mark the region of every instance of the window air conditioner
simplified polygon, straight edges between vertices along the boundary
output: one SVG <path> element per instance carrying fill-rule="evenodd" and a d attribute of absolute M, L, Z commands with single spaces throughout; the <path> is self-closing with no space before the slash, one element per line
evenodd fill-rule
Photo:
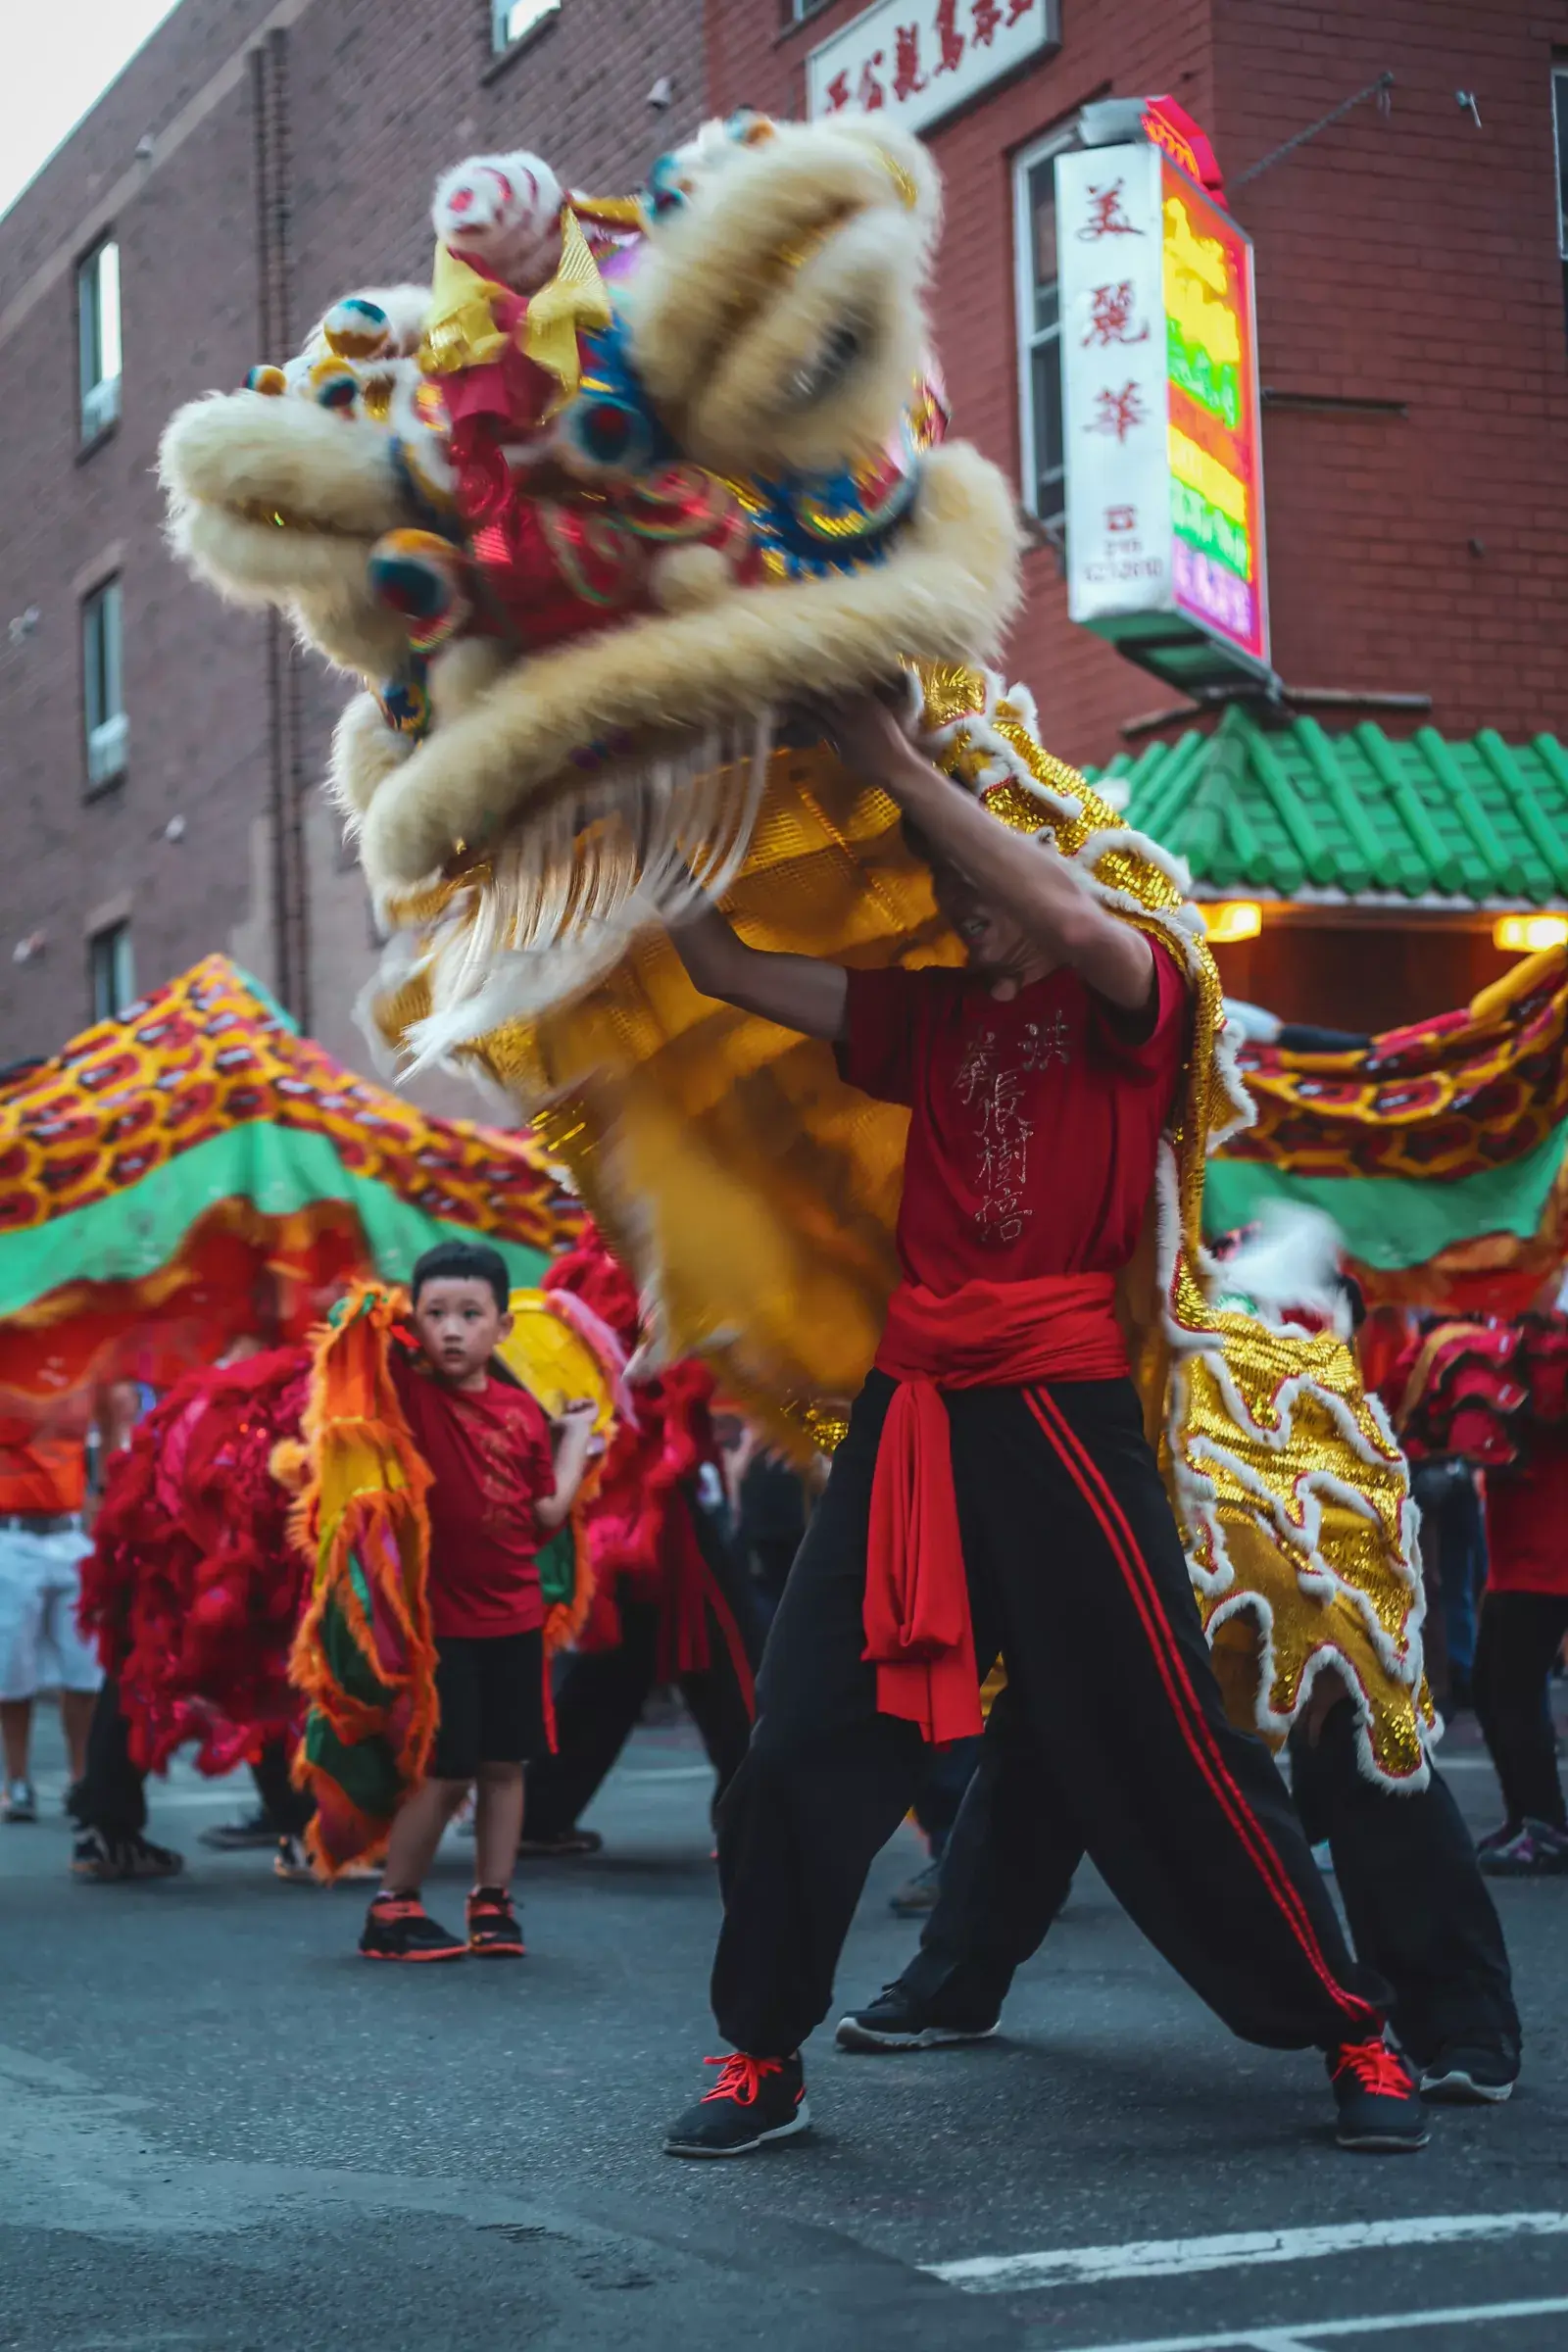
<path fill-rule="evenodd" d="M 126 716 L 122 711 L 89 730 L 87 742 L 87 762 L 89 783 L 95 786 L 105 785 L 119 777 L 124 770 L 128 744 L 128 724 Z"/>
<path fill-rule="evenodd" d="M 90 440 L 118 420 L 121 411 L 121 377 L 117 375 L 100 380 L 85 390 L 82 397 L 81 419 L 83 440 Z"/>

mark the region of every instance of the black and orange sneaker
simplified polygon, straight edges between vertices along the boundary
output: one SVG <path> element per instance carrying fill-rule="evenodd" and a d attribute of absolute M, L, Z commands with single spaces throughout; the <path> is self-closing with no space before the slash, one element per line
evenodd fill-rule
<path fill-rule="evenodd" d="M 1427 2144 L 1430 2133 L 1411 2077 L 1395 2051 L 1378 2035 L 1353 2043 L 1345 2043 L 1328 2052 L 1326 2061 L 1338 2108 L 1337 2139 L 1340 2147 L 1360 2152 L 1415 2152 Z"/>
<path fill-rule="evenodd" d="M 800 2053 L 781 2059 L 758 2058 L 739 2052 L 726 2058 L 710 2057 L 704 2063 L 720 2069 L 715 2084 L 671 2127 L 663 2143 L 666 2154 L 690 2157 L 729 2157 L 751 2152 L 767 2142 L 803 2132 L 810 2125 Z"/>
<path fill-rule="evenodd" d="M 596 1854 L 603 1849 L 604 1839 L 600 1833 L 573 1826 L 560 1831 L 532 1835 L 525 1829 L 518 1847 L 519 1858 L 538 1859 L 566 1858 Z"/>
<path fill-rule="evenodd" d="M 379 1893 L 370 1903 L 359 1945 L 361 1955 L 379 1960 L 406 1962 L 429 1962 L 453 1960 L 467 1956 L 468 1942 L 452 1935 L 429 1917 L 417 1895 Z"/>
<path fill-rule="evenodd" d="M 522 1957 L 526 1950 L 519 1923 L 508 1889 L 493 1887 L 475 1887 L 467 1898 L 466 1923 L 468 1949 L 476 1956 Z"/>
<path fill-rule="evenodd" d="M 139 1834 L 113 1835 L 90 1826 L 74 1841 L 71 1869 L 74 1876 L 87 1881 L 110 1882 L 173 1878 L 183 1871 L 183 1857 L 176 1851 L 157 1845 Z"/>

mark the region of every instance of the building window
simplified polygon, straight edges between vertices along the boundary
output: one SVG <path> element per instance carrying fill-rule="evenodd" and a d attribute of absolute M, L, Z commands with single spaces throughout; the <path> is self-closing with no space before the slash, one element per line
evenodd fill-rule
<path fill-rule="evenodd" d="M 560 12 L 562 0 L 492 0 L 492 46 L 497 53 L 503 52 L 534 30 L 536 26 Z"/>
<path fill-rule="evenodd" d="M 123 773 L 128 746 L 128 726 L 122 697 L 122 596 L 118 578 L 102 583 L 82 604 L 83 705 L 88 792 L 105 789 Z"/>
<path fill-rule="evenodd" d="M 1552 79 L 1555 159 L 1557 175 L 1557 230 L 1559 258 L 1562 267 L 1565 310 L 1565 320 L 1568 320 L 1568 63 L 1554 67 Z"/>
<path fill-rule="evenodd" d="M 91 1018 L 95 1021 L 120 1018 L 135 1000 L 134 962 L 129 921 L 120 921 L 92 935 L 89 941 L 89 994 Z"/>
<path fill-rule="evenodd" d="M 1064 453 L 1060 352 L 1061 326 L 1057 280 L 1054 160 L 1067 141 L 1060 134 L 1020 154 L 1014 166 L 1021 476 L 1023 503 L 1045 525 L 1061 525 L 1065 509 Z"/>
<path fill-rule="evenodd" d="M 101 242 L 77 267 L 81 440 L 89 443 L 108 430 L 119 418 L 121 402 L 122 353 L 119 253 L 115 239 Z"/>
<path fill-rule="evenodd" d="M 784 21 L 786 24 L 800 24 L 816 15 L 828 4 L 828 0 L 784 0 Z"/>

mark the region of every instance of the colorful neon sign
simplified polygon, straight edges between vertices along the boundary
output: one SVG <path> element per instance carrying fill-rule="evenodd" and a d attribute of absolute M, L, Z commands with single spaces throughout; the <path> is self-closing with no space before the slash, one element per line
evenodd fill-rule
<path fill-rule="evenodd" d="M 1226 214 L 1162 156 L 1161 171 L 1162 254 L 1171 488 L 1172 582 L 1175 605 L 1259 662 L 1266 660 L 1260 445 L 1250 243 Z"/>

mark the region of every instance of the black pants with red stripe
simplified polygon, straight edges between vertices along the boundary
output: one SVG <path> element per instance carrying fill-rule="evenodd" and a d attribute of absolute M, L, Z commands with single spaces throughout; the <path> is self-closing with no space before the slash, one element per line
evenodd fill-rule
<path fill-rule="evenodd" d="M 1479 1869 L 1473 1842 L 1451 1792 L 1436 1771 L 1422 1792 L 1393 1791 L 1369 1781 L 1358 1765 L 1353 1708 L 1348 1697 L 1333 1708 L 1315 1743 L 1300 1730 L 1291 1740 L 1292 1791 L 1307 1837 L 1327 1838 L 1357 1951 L 1393 1987 L 1391 2021 L 1405 2051 L 1420 2067 L 1433 2063 L 1445 2046 L 1494 2049 L 1518 2058 L 1522 2035 L 1501 1926 Z M 982 1751 L 943 1856 L 939 1898 L 900 1983 L 943 2024 L 988 2025 L 999 2016 L 1016 1971 L 1042 1944 L 1067 1894 L 1083 1851 L 1074 1824 L 1054 1821 L 1043 1803 L 1028 1727 L 1005 1690 L 993 1706 Z"/>
<path fill-rule="evenodd" d="M 1235 2033 L 1268 2046 L 1325 2048 L 1380 2031 L 1386 1987 L 1351 1958 L 1288 1792 L 1264 1744 L 1229 1725 L 1204 1642 L 1180 1540 L 1130 1383 L 1116 1381 L 948 1393 L 953 1461 L 981 1674 L 1005 1653 L 1008 1712 L 1032 1768 L 1012 1788 L 1094 1863 L 1137 1925 Z M 861 1658 L 868 1514 L 875 1457 L 893 1383 L 873 1372 L 859 1398 L 774 1622 L 759 1682 L 757 1722 L 746 1757 L 719 1809 L 719 1858 L 725 1912 L 711 1986 L 719 2032 L 757 2057 L 791 2053 L 829 2011 L 838 1955 L 872 1858 L 902 1821 L 919 1780 L 924 1746 L 916 1726 L 877 1713 L 874 1669 Z"/>

